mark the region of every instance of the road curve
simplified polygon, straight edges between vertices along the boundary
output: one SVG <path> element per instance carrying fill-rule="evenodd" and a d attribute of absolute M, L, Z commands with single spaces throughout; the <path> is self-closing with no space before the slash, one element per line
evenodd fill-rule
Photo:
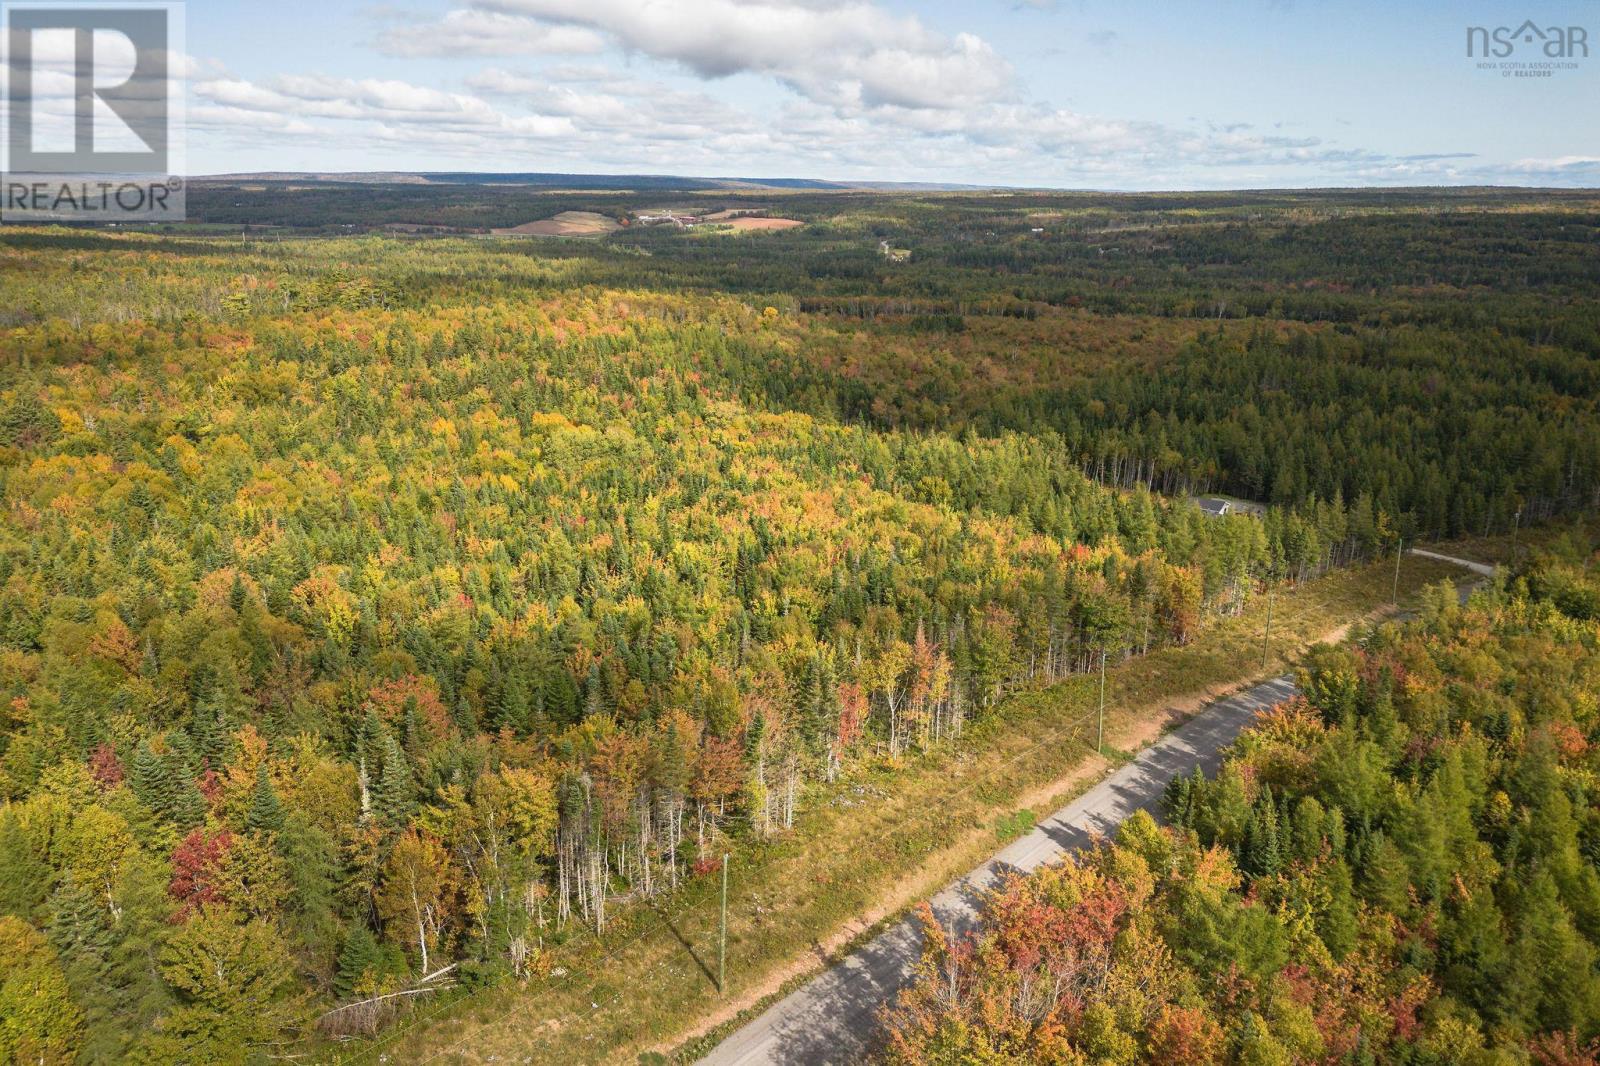
<path fill-rule="evenodd" d="M 1027 872 L 1087 845 L 1095 834 L 1108 835 L 1135 810 L 1155 808 L 1170 780 L 1200 765 L 1209 775 L 1220 766 L 1221 752 L 1259 712 L 1297 692 L 1287 675 L 1215 703 L 1144 750 L 1141 754 L 930 900 L 934 915 L 945 928 L 964 931 L 975 927 L 981 894 L 1008 872 Z M 922 949 L 920 922 L 907 917 L 728 1037 L 700 1062 L 706 1066 L 777 1066 L 860 1063 L 874 1031 L 874 1012 L 906 982 Z"/>
<path fill-rule="evenodd" d="M 1486 578 L 1494 578 L 1496 571 L 1496 566 L 1438 553 L 1424 549 L 1412 548 L 1406 553 L 1421 557 L 1451 563 L 1465 568 Z"/>

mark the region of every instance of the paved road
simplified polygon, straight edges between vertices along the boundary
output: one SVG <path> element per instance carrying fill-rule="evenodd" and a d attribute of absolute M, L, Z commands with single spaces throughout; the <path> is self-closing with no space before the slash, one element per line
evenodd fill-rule
<path fill-rule="evenodd" d="M 1282 677 L 1215 704 L 1144 750 L 1140 755 L 930 901 L 936 918 L 947 928 L 963 931 L 975 927 L 980 896 L 1008 871 L 1027 872 L 1085 846 L 1096 832 L 1107 835 L 1138 809 L 1154 809 L 1170 779 L 1200 766 L 1210 775 L 1220 766 L 1221 752 L 1259 711 L 1296 693 L 1289 677 Z M 916 918 L 906 918 L 733 1034 L 701 1062 L 710 1066 L 762 1066 L 766 1064 L 840 1064 L 861 1062 L 874 1027 L 874 1013 L 907 979 L 922 949 L 921 927 Z"/>
<path fill-rule="evenodd" d="M 1484 577 L 1493 578 L 1497 569 L 1494 565 L 1482 563 L 1438 553 L 1422 549 L 1413 548 L 1408 550 L 1408 554 L 1450 563 L 1461 566 Z M 1462 601 L 1465 602 L 1465 594 Z"/>

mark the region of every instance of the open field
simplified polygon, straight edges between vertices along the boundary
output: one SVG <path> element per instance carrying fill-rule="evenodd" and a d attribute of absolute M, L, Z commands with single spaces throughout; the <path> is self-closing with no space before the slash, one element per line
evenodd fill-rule
<path fill-rule="evenodd" d="M 728 208 L 700 215 L 700 221 L 713 222 L 736 218 L 768 210 L 766 206 L 752 205 L 740 207 Z"/>
<path fill-rule="evenodd" d="M 490 231 L 497 235 L 519 235 L 575 237 L 600 237 L 622 228 L 614 218 L 594 212 L 584 211 L 563 211 L 550 218 L 507 228 L 497 228 Z"/>
<path fill-rule="evenodd" d="M 805 225 L 801 221 L 792 219 L 768 217 L 739 216 L 722 221 L 718 224 L 739 231 L 778 231 L 792 229 Z"/>
<path fill-rule="evenodd" d="M 351 1049 L 345 1061 L 370 1061 L 403 1045 L 411 1062 L 589 1061 L 632 1062 L 642 1050 L 670 1051 L 684 1062 L 711 1046 L 719 1033 L 846 950 L 856 940 L 972 866 L 997 847 L 996 820 L 1026 807 L 1042 814 L 1067 800 L 1114 765 L 1093 753 L 1097 678 L 1085 675 L 1052 687 L 1019 694 L 968 732 L 961 742 L 898 765 L 880 762 L 808 797 L 794 832 L 763 845 L 739 849 L 733 856 L 729 909 L 729 998 L 721 1003 L 715 989 L 717 900 L 715 876 L 694 881 L 672 899 L 619 912 L 603 938 L 582 934 L 549 953 L 547 975 L 523 988 L 506 986 L 436 1008 L 373 1044 Z M 1271 655 L 1260 657 L 1265 602 L 1211 627 L 1191 644 L 1126 661 L 1110 670 L 1107 743 L 1125 752 L 1141 747 L 1190 712 L 1246 683 L 1280 672 L 1312 641 L 1342 638 L 1351 623 L 1386 609 L 1394 568 L 1386 562 L 1321 578 L 1276 598 Z M 1456 567 L 1407 557 L 1400 573 L 1403 597 L 1432 582 L 1463 576 Z"/>

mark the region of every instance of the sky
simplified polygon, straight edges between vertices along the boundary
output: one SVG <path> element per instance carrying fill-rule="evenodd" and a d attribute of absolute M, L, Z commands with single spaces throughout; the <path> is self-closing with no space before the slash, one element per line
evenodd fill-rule
<path fill-rule="evenodd" d="M 189 174 L 271 171 L 536 171 L 815 178 L 1135 190 L 1441 184 L 1600 186 L 1600 0 L 1388 0 L 1168 0 L 395 0 L 374 4 L 329 0 L 191 0 L 185 5 L 186 167 Z M 1581 27 L 1593 55 L 1539 78 L 1467 55 L 1468 27 L 1517 27 L 1530 18 L 1538 27 Z M 1547 62 L 1541 42 L 1518 39 L 1509 63 Z"/>

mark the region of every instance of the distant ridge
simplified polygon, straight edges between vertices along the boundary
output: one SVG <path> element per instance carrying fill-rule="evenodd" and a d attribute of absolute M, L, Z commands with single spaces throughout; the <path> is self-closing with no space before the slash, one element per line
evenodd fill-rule
<path fill-rule="evenodd" d="M 193 177 L 191 181 L 223 183 L 243 181 L 310 182 L 341 184 L 409 184 L 510 185 L 581 190 L 664 190 L 741 189 L 948 191 L 980 191 L 1002 187 L 996 186 L 948 183 L 873 181 L 842 181 L 802 178 L 687 177 L 666 175 L 606 175 L 535 172 L 519 173 L 459 172 L 285 172 L 233 173 Z"/>

